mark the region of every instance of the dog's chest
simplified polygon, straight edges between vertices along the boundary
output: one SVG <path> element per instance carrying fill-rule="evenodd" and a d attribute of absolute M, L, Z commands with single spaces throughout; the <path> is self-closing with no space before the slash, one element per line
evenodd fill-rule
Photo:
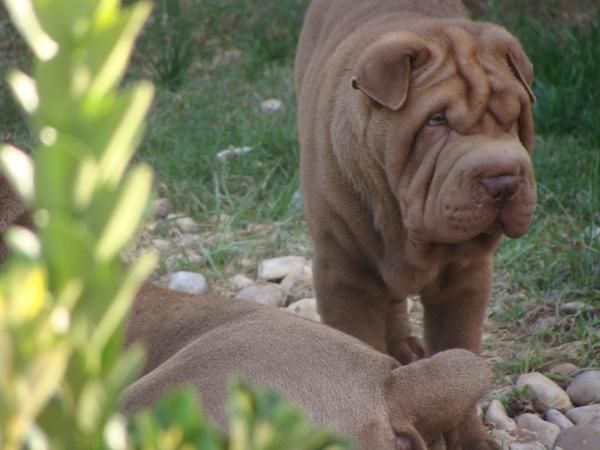
<path fill-rule="evenodd" d="M 386 260 L 380 268 L 380 272 L 384 281 L 394 298 L 405 298 L 409 296 L 419 295 L 424 289 L 436 284 L 440 276 L 442 269 L 439 265 L 433 263 L 430 267 L 424 268 L 419 268 L 405 260 Z"/>

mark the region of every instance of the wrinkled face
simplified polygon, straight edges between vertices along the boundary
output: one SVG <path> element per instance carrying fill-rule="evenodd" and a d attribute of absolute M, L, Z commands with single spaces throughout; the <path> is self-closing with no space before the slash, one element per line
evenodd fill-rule
<path fill-rule="evenodd" d="M 387 91 L 367 93 L 378 107 L 374 107 L 375 133 L 371 128 L 371 140 L 384 139 L 379 146 L 385 153 L 380 155 L 389 185 L 400 206 L 405 227 L 412 240 L 455 244 L 469 241 L 484 235 L 518 237 L 526 232 L 531 222 L 536 202 L 536 189 L 530 152 L 533 144 L 533 131 L 531 105 L 534 99 L 529 86 L 532 77 L 531 66 L 516 40 L 504 30 L 491 25 L 470 23 L 449 24 L 429 32 L 429 40 L 415 34 L 386 37 L 387 52 L 400 42 L 409 41 L 410 72 L 408 80 L 399 84 L 407 88 L 404 97 L 395 102 L 385 97 Z M 369 79 L 377 79 L 377 69 L 387 77 L 390 69 L 384 70 L 368 60 L 366 73 L 356 79 L 355 86 L 365 92 Z M 400 70 L 388 84 L 394 87 L 403 74 Z M 388 53 L 371 58 L 389 61 Z"/>
<path fill-rule="evenodd" d="M 507 130 L 496 130 L 492 118 L 488 118 L 492 132 L 461 134 L 447 117 L 435 115 L 418 132 L 412 148 L 412 154 L 400 176 L 396 194 L 402 207 L 406 227 L 416 239 L 444 243 L 458 243 L 471 240 L 483 234 L 496 235 L 503 233 L 510 237 L 519 237 L 526 232 L 531 222 L 536 200 L 536 189 L 530 155 L 519 139 L 516 125 Z"/>

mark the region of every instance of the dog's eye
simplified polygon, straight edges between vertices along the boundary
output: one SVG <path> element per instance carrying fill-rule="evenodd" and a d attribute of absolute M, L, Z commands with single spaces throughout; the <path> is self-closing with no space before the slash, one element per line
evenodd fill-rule
<path fill-rule="evenodd" d="M 430 117 L 428 121 L 428 125 L 431 126 L 436 126 L 445 125 L 446 123 L 446 119 L 444 114 L 442 113 L 437 113 Z"/>

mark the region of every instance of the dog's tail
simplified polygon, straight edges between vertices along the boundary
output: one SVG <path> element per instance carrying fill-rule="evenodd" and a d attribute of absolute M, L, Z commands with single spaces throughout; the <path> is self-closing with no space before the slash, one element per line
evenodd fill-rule
<path fill-rule="evenodd" d="M 464 418 L 466 414 L 474 409 L 476 403 L 489 388 L 492 381 L 492 372 L 484 359 L 468 351 L 459 348 L 442 352 L 431 357 L 398 368 L 392 371 L 389 394 L 391 417 L 399 417 L 408 418 L 416 430 L 423 436 L 439 436 L 454 429 Z"/>

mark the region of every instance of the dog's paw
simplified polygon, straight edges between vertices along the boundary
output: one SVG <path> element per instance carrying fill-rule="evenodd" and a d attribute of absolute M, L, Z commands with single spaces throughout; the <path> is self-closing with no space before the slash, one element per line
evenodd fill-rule
<path fill-rule="evenodd" d="M 488 435 L 487 431 L 476 414 L 470 413 L 458 427 L 445 435 L 446 450 L 500 450 L 500 445 Z"/>
<path fill-rule="evenodd" d="M 500 450 L 500 446 L 497 442 L 490 438 L 484 438 L 486 439 L 481 439 L 473 441 L 468 442 L 462 445 L 462 450 Z"/>
<path fill-rule="evenodd" d="M 401 364 L 406 365 L 411 363 L 424 357 L 425 353 L 425 349 L 424 345 L 420 339 L 414 336 L 407 336 L 399 342 L 396 342 L 394 346 L 390 350 L 391 356 L 398 360 Z"/>

